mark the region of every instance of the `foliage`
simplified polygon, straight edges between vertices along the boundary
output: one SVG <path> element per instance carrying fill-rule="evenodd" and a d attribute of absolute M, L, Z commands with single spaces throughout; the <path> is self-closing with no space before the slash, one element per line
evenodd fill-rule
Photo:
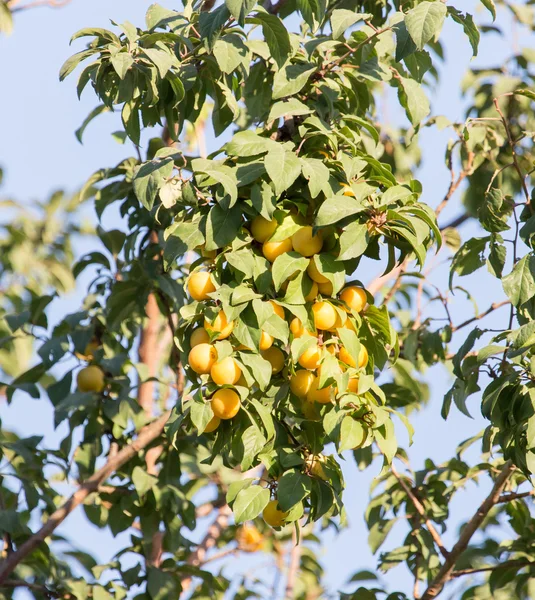
<path fill-rule="evenodd" d="M 427 91 L 438 79 L 444 52 L 439 37 L 446 21 L 459 26 L 477 56 L 481 34 L 492 34 L 496 26 L 476 24 L 471 14 L 437 0 L 333 2 L 302 0 L 257 5 L 246 0 L 227 0 L 222 4 L 186 2 L 181 12 L 151 5 L 142 28 L 126 22 L 112 29 L 86 28 L 73 35 L 87 44 L 60 67 L 61 81 L 82 65 L 76 92 L 92 89 L 100 102 L 75 133 L 81 142 L 85 128 L 104 111 L 120 111 L 124 131 L 118 136 L 133 143 L 136 155 L 94 173 L 72 199 L 57 192 L 33 214 L 6 202 L 19 216 L 1 230 L 0 369 L 8 403 L 22 394 L 52 402 L 55 424 L 67 433 L 56 449 L 4 430 L 0 523 L 5 545 L 0 574 L 3 598 L 22 584 L 36 597 L 111 598 L 222 597 L 232 589 L 237 598 L 266 597 L 266 582 L 253 574 L 234 580 L 222 570 L 204 570 L 213 546 L 242 552 L 263 550 L 280 566 L 287 546 L 291 555 L 286 596 L 300 598 L 328 597 L 317 552 L 320 530 L 345 527 L 343 460 L 353 458 L 362 470 L 382 463 L 365 516 L 371 550 L 378 555 L 382 574 L 403 563 L 415 579 L 413 597 L 434 598 L 450 580 L 462 580 L 463 598 L 532 597 L 533 583 L 530 561 L 533 534 L 527 486 L 535 469 L 534 339 L 535 256 L 531 177 L 533 169 L 532 50 L 523 50 L 503 66 L 469 71 L 463 83 L 471 104 L 464 124 L 432 114 Z M 475 409 L 468 398 L 477 393 L 488 428 L 461 445 L 456 456 L 438 466 L 429 460 L 415 472 L 397 438 L 414 435 L 411 417 L 429 398 L 427 371 L 439 363 L 451 368 L 454 379 L 441 408 L 445 420 L 454 406 L 468 417 Z M 54 526 L 81 502 L 88 521 L 115 536 L 128 530 L 130 538 L 113 561 L 103 565 L 77 548 L 63 550 Z M 446 127 L 454 134 L 445 156 L 453 179 L 440 205 L 431 209 L 414 172 L 420 161 L 418 136 L 422 128 Z M 471 295 L 457 281 L 484 268 L 503 285 L 504 299 L 455 326 L 449 311 L 450 293 Z M 448 552 L 440 539 L 451 517 L 450 505 L 471 483 L 492 478 L 492 490 Z M 97 213 L 99 248 L 74 260 L 71 237 L 90 230 L 76 225 L 76 208 L 91 200 Z M 375 573 L 357 571 L 340 595 L 351 599 L 408 598 L 408 591 L 389 592 Z M 48 326 L 49 304 L 82 277 L 90 282 L 81 308 Z M 409 127 L 396 132 L 387 126 L 377 98 L 396 95 Z M 429 265 L 438 251 L 452 262 L 448 289 L 432 284 Z M 464 213 L 451 225 L 438 226 L 437 218 L 460 187 Z M 477 323 L 502 305 L 510 308 L 507 326 L 490 331 Z M 516 23 L 533 28 L 533 6 L 502 3 Z M 370 262 L 383 277 L 365 289 L 358 270 Z M 208 117 L 217 142 L 207 156 L 200 143 Z M 0 30 L 10 32 L 12 4 L 0 1 Z M 443 308 L 446 318 L 437 328 L 436 312 L 423 313 L 422 298 Z M 479 231 L 463 243 L 455 227 L 471 220 Z M 200 544 L 189 538 L 209 513 L 213 519 Z M 399 546 L 383 549 L 393 530 L 407 529 Z M 124 228 L 108 229 L 109 208 L 117 208 Z M 476 443 L 483 453 L 476 465 L 463 456 Z M 76 493 L 57 516 L 63 497 L 58 482 Z M 486 18 L 497 18 L 493 0 L 482 0 Z M 511 540 L 491 528 L 509 521 Z M 41 538 L 32 533 L 39 518 L 46 523 Z M 301 375 L 308 386 L 304 392 L 295 384 Z M 407 469 L 398 474 L 394 459 Z M 483 541 L 470 541 L 477 530 Z"/>

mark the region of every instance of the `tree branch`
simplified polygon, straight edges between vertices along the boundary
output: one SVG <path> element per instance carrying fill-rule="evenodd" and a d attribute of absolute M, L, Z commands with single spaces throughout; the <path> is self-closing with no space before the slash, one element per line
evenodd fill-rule
<path fill-rule="evenodd" d="M 285 594 L 285 600 L 293 600 L 294 596 L 294 591 L 297 574 L 299 570 L 301 555 L 301 547 L 300 540 L 298 543 L 295 526 L 292 533 L 292 546 L 291 550 Z"/>
<path fill-rule="evenodd" d="M 84 502 L 90 494 L 97 491 L 100 485 L 117 470 L 135 456 L 141 450 L 147 446 L 161 434 L 170 415 L 169 410 L 141 430 L 137 439 L 120 451 L 100 469 L 81 485 L 67 501 L 51 515 L 41 529 L 32 535 L 13 553 L 0 564 L 0 584 L 4 584 L 8 577 L 22 560 L 32 553 L 46 538 L 50 536 L 75 508 Z"/>
<path fill-rule="evenodd" d="M 458 331 L 460 329 L 472 323 L 485 317 L 492 312 L 497 309 L 503 306 L 510 304 L 510 300 L 504 300 L 504 301 L 493 303 L 488 309 L 476 316 L 468 319 L 456 326 L 452 327 L 452 332 Z"/>
<path fill-rule="evenodd" d="M 478 529 L 486 517 L 489 512 L 498 501 L 509 478 L 515 469 L 511 461 L 507 461 L 496 479 L 490 493 L 480 506 L 473 516 L 464 527 L 461 532 L 460 536 L 441 568 L 424 593 L 421 600 L 430 600 L 438 595 L 441 591 L 446 583 L 451 579 L 455 564 L 459 557 L 466 549 L 472 537 Z"/>
<path fill-rule="evenodd" d="M 535 495 L 535 489 L 526 492 L 512 493 L 502 494 L 498 499 L 497 503 L 503 503 L 512 501 L 528 497 Z"/>
<path fill-rule="evenodd" d="M 414 506 L 416 510 L 422 518 L 430 534 L 441 553 L 446 558 L 448 558 L 450 554 L 445 547 L 440 535 L 426 515 L 425 508 L 398 472 L 393 463 L 391 465 L 391 469 L 392 473 L 404 490 Z"/>
<path fill-rule="evenodd" d="M 209 549 L 215 546 L 217 540 L 221 535 L 227 526 L 229 517 L 231 511 L 227 504 L 219 508 L 217 516 L 209 527 L 203 539 L 192 553 L 187 558 L 187 564 L 193 566 L 199 566 L 206 562 L 206 555 Z M 187 591 L 191 585 L 192 581 L 192 576 L 186 576 L 182 581 L 182 588 L 183 592 Z"/>
<path fill-rule="evenodd" d="M 478 568 L 472 568 L 460 570 L 453 571 L 450 576 L 450 578 L 455 578 L 459 577 L 478 573 L 510 568 L 518 568 L 526 566 L 535 565 L 535 561 L 533 561 L 526 559 L 517 559 L 519 560 L 506 561 L 506 562 L 490 566 Z"/>

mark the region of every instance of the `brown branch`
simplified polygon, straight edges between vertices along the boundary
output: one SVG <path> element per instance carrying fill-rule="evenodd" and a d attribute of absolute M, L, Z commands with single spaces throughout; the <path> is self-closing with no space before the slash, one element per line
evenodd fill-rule
<path fill-rule="evenodd" d="M 137 439 L 119 451 L 113 459 L 107 461 L 105 465 L 84 482 L 63 505 L 52 514 L 40 530 L 32 535 L 12 554 L 3 561 L 0 566 L 0 584 L 4 584 L 8 577 L 22 560 L 32 553 L 44 540 L 52 534 L 55 530 L 68 516 L 74 509 L 85 501 L 89 495 L 97 491 L 102 483 L 116 471 L 157 438 L 163 431 L 171 412 L 166 412 L 150 424 L 146 426 L 141 430 Z"/>
<path fill-rule="evenodd" d="M 451 550 L 448 557 L 422 596 L 422 600 L 430 600 L 438 595 L 441 591 L 446 583 L 451 579 L 455 564 L 458 559 L 466 549 L 472 537 L 481 525 L 489 512 L 495 505 L 498 501 L 506 485 L 509 478 L 515 469 L 511 461 L 507 461 L 500 472 L 495 481 L 490 493 L 480 506 L 476 512 L 463 528 L 458 540 Z"/>
<path fill-rule="evenodd" d="M 393 464 L 391 464 L 391 472 L 398 481 L 411 501 L 417 511 L 422 518 L 432 538 L 439 549 L 441 554 L 447 559 L 450 554 L 445 547 L 440 535 L 426 515 L 425 508 L 399 473 Z"/>
<path fill-rule="evenodd" d="M 155 377 L 159 360 L 158 351 L 159 323 L 159 319 L 160 313 L 155 295 L 151 293 L 148 297 L 146 308 L 147 322 L 141 333 L 138 353 L 140 362 L 146 365 L 148 369 L 148 378 Z M 153 408 L 154 381 L 145 381 L 139 385 L 138 396 L 138 402 L 149 418 L 152 416 Z"/>
<path fill-rule="evenodd" d="M 451 158 L 450 161 L 450 165 L 451 179 L 449 187 L 443 199 L 434 211 L 438 219 L 438 217 L 462 182 L 472 171 L 473 161 L 475 156 L 473 152 L 468 152 L 467 161 L 466 167 L 465 165 L 456 179 L 451 163 Z"/>
<path fill-rule="evenodd" d="M 207 553 L 215 544 L 227 526 L 231 511 L 227 504 L 219 508 L 217 516 L 209 527 L 203 539 L 192 553 L 187 558 L 187 564 L 193 566 L 201 566 L 206 560 Z M 182 581 L 182 588 L 183 592 L 187 591 L 191 585 L 192 581 L 192 576 L 186 576 Z"/>
<path fill-rule="evenodd" d="M 453 571 L 450 576 L 450 578 L 455 578 L 463 576 L 502 569 L 513 568 L 518 568 L 526 566 L 535 565 L 535 561 L 533 561 L 526 559 L 517 559 L 519 560 L 506 561 L 506 562 L 490 566 L 483 567 L 477 568 L 472 568 L 460 570 Z"/>
<path fill-rule="evenodd" d="M 300 540 L 298 543 L 295 526 L 292 533 L 292 548 L 291 548 L 289 565 L 285 593 L 285 600 L 293 600 L 294 596 L 294 591 L 297 574 L 300 566 L 301 552 L 301 547 Z"/>
<path fill-rule="evenodd" d="M 529 207 L 531 212 L 533 213 L 533 209 L 530 196 L 525 179 L 519 164 L 516 152 L 515 143 L 508 123 L 499 105 L 498 98 L 494 98 L 493 102 L 505 128 L 508 141 L 511 148 L 513 163 L 519 177 L 526 201 L 526 205 Z"/>
<path fill-rule="evenodd" d="M 513 493 L 509 493 L 501 495 L 496 503 L 503 503 L 513 501 L 515 500 L 533 496 L 535 495 L 535 490 L 531 490 L 526 492 Z"/>
<path fill-rule="evenodd" d="M 440 231 L 443 231 L 449 228 L 457 228 L 471 218 L 473 216 L 467 213 L 463 213 L 465 214 L 460 215 L 445 225 L 439 227 Z"/>
<path fill-rule="evenodd" d="M 510 300 L 505 300 L 500 302 L 494 303 L 487 309 L 483 312 L 476 316 L 468 319 L 456 326 L 452 327 L 452 332 L 458 331 L 460 329 L 478 320 L 482 319 L 495 310 L 503 306 L 510 304 Z"/>

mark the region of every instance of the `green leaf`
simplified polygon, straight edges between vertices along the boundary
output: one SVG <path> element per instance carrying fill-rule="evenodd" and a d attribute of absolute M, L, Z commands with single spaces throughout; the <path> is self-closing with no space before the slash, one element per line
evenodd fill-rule
<path fill-rule="evenodd" d="M 156 485 L 158 481 L 157 477 L 150 474 L 143 468 L 139 466 L 135 466 L 133 470 L 132 475 L 132 481 L 138 495 L 141 498 L 151 489 Z"/>
<path fill-rule="evenodd" d="M 238 193 L 237 188 L 237 181 L 235 171 L 229 167 L 218 163 L 217 162 L 204 159 L 196 159 L 192 161 L 192 167 L 194 172 L 207 174 L 214 180 L 213 184 L 210 181 L 209 185 L 221 184 L 230 198 L 230 207 L 236 202 Z"/>
<path fill-rule="evenodd" d="M 82 144 L 82 136 L 88 124 L 96 117 L 101 114 L 110 110 L 109 108 L 104 105 L 99 105 L 89 113 L 89 114 L 78 129 L 75 131 L 75 135 L 78 141 Z"/>
<path fill-rule="evenodd" d="M 312 74 L 316 71 L 317 67 L 313 64 L 306 63 L 304 64 L 294 64 L 286 65 L 275 74 L 273 84 L 273 100 L 279 99 L 297 94 L 307 83 Z"/>
<path fill-rule="evenodd" d="M 178 594 L 177 582 L 173 576 L 168 573 L 153 567 L 149 567 L 147 581 L 147 590 L 149 597 L 153 600 L 165 600 L 169 598 L 176 598 Z"/>
<path fill-rule="evenodd" d="M 456 272 L 459 276 L 464 276 L 472 273 L 484 265 L 485 261 L 483 254 L 490 238 L 486 237 L 484 238 L 472 238 L 465 242 L 454 256 L 450 269 L 450 279 L 449 284 L 451 288 L 453 277 Z"/>
<path fill-rule="evenodd" d="M 496 9 L 495 5 L 494 0 L 481 0 L 482 3 L 487 10 L 492 14 L 493 20 L 494 22 L 496 18 Z"/>
<path fill-rule="evenodd" d="M 59 78 L 61 82 L 77 67 L 79 63 L 96 53 L 96 49 L 89 49 L 77 53 L 72 56 L 65 61 L 60 70 Z"/>
<path fill-rule="evenodd" d="M 110 61 L 116 72 L 119 76 L 122 81 L 124 79 L 128 71 L 134 63 L 134 60 L 130 54 L 126 52 L 120 52 L 111 57 Z"/>
<path fill-rule="evenodd" d="M 232 34 L 228 34 L 215 42 L 213 53 L 222 72 L 228 74 L 232 73 L 242 64 L 247 60 L 249 51 L 247 47 L 240 36 Z"/>
<path fill-rule="evenodd" d="M 208 216 L 206 226 L 206 249 L 208 251 L 223 247 L 233 241 L 237 234 L 242 222 L 242 215 L 241 210 L 237 204 L 231 208 L 226 204 L 221 203 L 212 207 Z"/>
<path fill-rule="evenodd" d="M 343 264 L 330 254 L 323 253 L 314 255 L 313 259 L 319 272 L 331 282 L 333 286 L 333 293 L 337 293 L 344 286 L 346 272 Z"/>
<path fill-rule="evenodd" d="M 264 391 L 268 386 L 271 380 L 272 370 L 271 364 L 260 355 L 247 352 L 239 352 L 239 359 L 248 369 L 251 375 L 257 382 L 261 391 Z"/>
<path fill-rule="evenodd" d="M 326 199 L 321 205 L 317 214 L 315 221 L 315 226 L 320 227 L 333 224 L 349 216 L 363 212 L 367 209 L 359 200 L 350 196 L 338 195 Z"/>
<path fill-rule="evenodd" d="M 201 36 L 208 50 L 212 50 L 216 40 L 219 38 L 222 28 L 230 16 L 230 12 L 224 4 L 209 12 L 205 11 L 201 12 L 199 16 L 199 27 Z"/>
<path fill-rule="evenodd" d="M 261 25 L 263 34 L 270 51 L 271 56 L 280 69 L 291 53 L 291 46 L 289 34 L 281 20 L 278 16 L 264 12 L 259 12 L 249 21 Z"/>
<path fill-rule="evenodd" d="M 266 431 L 267 441 L 268 441 L 275 437 L 275 427 L 272 412 L 269 408 L 265 406 L 258 400 L 254 398 L 250 398 L 250 404 L 254 407 L 262 422 Z"/>
<path fill-rule="evenodd" d="M 399 62 L 416 52 L 417 48 L 407 29 L 405 21 L 401 21 L 393 26 L 393 30 L 396 36 L 396 49 L 395 60 Z"/>
<path fill-rule="evenodd" d="M 139 166 L 134 170 L 133 188 L 136 196 L 143 206 L 148 210 L 152 210 L 159 189 L 171 175 L 173 170 L 173 160 L 169 158 L 159 161 L 150 161 Z"/>
<path fill-rule="evenodd" d="M 427 42 L 438 37 L 443 25 L 447 12 L 447 8 L 445 4 L 438 0 L 436 1 L 425 1 L 408 11 L 405 17 L 405 23 L 408 31 L 418 50 L 422 50 Z"/>
<path fill-rule="evenodd" d="M 277 143 L 270 139 L 259 135 L 249 130 L 236 133 L 233 137 L 232 140 L 225 145 L 225 150 L 227 154 L 231 156 L 246 157 L 258 156 L 267 152 L 276 147 L 277 147 Z"/>
<path fill-rule="evenodd" d="M 418 126 L 421 122 L 430 112 L 430 107 L 428 99 L 421 85 L 415 80 L 402 77 L 399 78 L 400 86 L 398 92 L 400 103 L 406 110 L 407 116 L 414 126 Z"/>
<path fill-rule="evenodd" d="M 454 21 L 462 25 L 465 33 L 469 40 L 472 47 L 474 58 L 478 53 L 478 49 L 480 38 L 480 33 L 471 15 L 467 13 L 465 14 L 451 6 L 447 6 L 448 13 Z"/>
<path fill-rule="evenodd" d="M 355 13 L 354 11 L 345 9 L 333 9 L 330 20 L 331 24 L 332 34 L 333 39 L 338 39 L 342 37 L 346 30 L 357 22 L 363 20 L 366 15 Z"/>
<path fill-rule="evenodd" d="M 241 490 L 237 495 L 232 507 L 234 513 L 235 521 L 238 524 L 248 520 L 252 520 L 259 516 L 270 500 L 270 493 L 269 489 L 260 487 L 259 485 L 254 485 Z"/>
<path fill-rule="evenodd" d="M 298 157 L 291 151 L 287 150 L 278 144 L 277 146 L 269 151 L 265 158 L 265 168 L 275 187 L 275 192 L 278 196 L 288 189 L 295 181 L 301 172 L 301 163 Z"/>
<path fill-rule="evenodd" d="M 301 159 L 303 177 L 308 180 L 308 186 L 312 198 L 316 198 L 322 191 L 327 195 L 332 193 L 329 184 L 330 172 L 327 166 L 320 159 L 308 158 Z"/>
<path fill-rule="evenodd" d="M 354 222 L 344 229 L 340 237 L 340 253 L 337 260 L 347 260 L 361 256 L 367 249 L 370 239 L 367 225 Z"/>
<path fill-rule="evenodd" d="M 380 450 L 384 455 L 389 464 L 391 463 L 397 452 L 398 447 L 393 424 L 389 418 L 384 424 L 374 430 L 374 437 Z"/>
<path fill-rule="evenodd" d="M 502 282 L 503 288 L 506 294 L 514 306 L 521 306 L 535 296 L 535 256 L 530 253 L 525 256 L 517 262 L 512 271 L 507 276 L 503 277 Z"/>
<path fill-rule="evenodd" d="M 241 27 L 244 27 L 245 23 L 245 18 L 256 5 L 256 0 L 225 0 L 225 4 L 227 8 L 231 14 L 238 22 Z"/>
<path fill-rule="evenodd" d="M 285 511 L 289 510 L 307 496 L 311 490 L 311 482 L 309 477 L 297 471 L 288 471 L 280 478 L 277 490 L 277 499 L 281 510 Z"/>
<path fill-rule="evenodd" d="M 200 434 L 203 433 L 206 427 L 214 415 L 210 402 L 198 401 L 194 399 L 190 404 L 190 416 L 193 424 Z"/>
<path fill-rule="evenodd" d="M 276 120 L 283 116 L 299 116 L 312 113 L 314 111 L 295 98 L 290 98 L 286 101 L 281 101 L 277 102 L 273 105 L 269 114 L 268 121 Z"/>
<path fill-rule="evenodd" d="M 367 437 L 367 433 L 361 422 L 349 416 L 343 418 L 340 427 L 340 435 L 339 452 L 341 453 L 347 450 L 359 447 L 363 444 Z"/>
<path fill-rule="evenodd" d="M 4 1 L 0 1 L 0 32 L 4 33 L 9 36 L 12 32 L 13 26 L 13 22 L 12 15 L 10 10 Z"/>
<path fill-rule="evenodd" d="M 272 272 L 273 282 L 277 291 L 279 290 L 283 282 L 290 278 L 294 273 L 303 272 L 307 269 L 309 263 L 309 259 L 300 255 L 296 252 L 289 252 L 278 256 L 273 263 L 272 268 Z"/>

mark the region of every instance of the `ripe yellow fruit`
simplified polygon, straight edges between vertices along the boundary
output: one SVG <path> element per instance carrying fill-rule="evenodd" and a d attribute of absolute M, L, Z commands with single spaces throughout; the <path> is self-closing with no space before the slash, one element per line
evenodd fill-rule
<path fill-rule="evenodd" d="M 219 333 L 217 340 L 222 340 L 228 338 L 232 332 L 234 327 L 234 322 L 232 321 L 229 323 L 225 314 L 224 311 L 221 310 L 216 317 L 213 323 L 210 323 L 206 318 L 204 322 L 204 327 L 206 331 L 210 334 L 215 333 Z"/>
<path fill-rule="evenodd" d="M 327 278 L 320 273 L 317 267 L 313 258 L 312 257 L 307 268 L 307 273 L 312 280 L 319 284 L 324 284 L 330 282 Z"/>
<path fill-rule="evenodd" d="M 210 338 L 207 331 L 203 327 L 199 327 L 193 331 L 190 337 L 190 347 L 192 348 L 200 344 L 205 343 L 210 343 Z"/>
<path fill-rule="evenodd" d="M 252 236 L 258 243 L 263 243 L 269 239 L 273 234 L 277 228 L 278 223 L 274 218 L 270 221 L 261 216 L 256 216 L 253 220 L 250 228 Z"/>
<path fill-rule="evenodd" d="M 337 310 L 336 312 L 336 321 L 331 331 L 335 331 L 340 328 L 344 327 L 345 324 L 348 319 L 346 314 L 344 311 L 343 317 Z"/>
<path fill-rule="evenodd" d="M 190 295 L 194 300 L 201 301 L 207 300 L 209 298 L 209 294 L 215 291 L 216 289 L 211 279 L 210 273 L 206 271 L 199 271 L 191 274 L 188 280 L 188 291 Z"/>
<path fill-rule="evenodd" d="M 356 367 L 361 368 L 366 366 L 369 358 L 368 353 L 366 348 L 361 344 L 360 346 L 359 355 L 357 360 L 349 353 L 345 347 L 341 347 L 339 353 L 339 359 L 346 364 L 352 367 Z"/>
<path fill-rule="evenodd" d="M 285 318 L 284 308 L 272 300 L 269 300 L 270 304 L 271 304 L 276 315 L 283 319 Z"/>
<path fill-rule="evenodd" d="M 319 285 L 314 281 L 312 281 L 312 285 L 310 290 L 309 292 L 304 298 L 306 302 L 310 302 L 314 300 L 318 294 L 319 290 Z"/>
<path fill-rule="evenodd" d="M 219 385 L 233 385 L 237 383 L 241 376 L 242 372 L 236 360 L 232 357 L 228 356 L 219 362 L 217 362 L 211 367 L 210 374 L 213 381 Z"/>
<path fill-rule="evenodd" d="M 350 286 L 342 291 L 340 295 L 340 299 L 346 303 L 349 307 L 351 309 L 357 312 L 361 312 L 366 305 L 367 301 L 366 293 L 364 289 L 356 286 Z"/>
<path fill-rule="evenodd" d="M 263 511 L 263 517 L 266 523 L 272 527 L 278 528 L 284 525 L 285 520 L 288 516 L 288 512 L 280 510 L 277 500 L 271 500 L 266 506 Z"/>
<path fill-rule="evenodd" d="M 348 183 L 342 183 L 341 186 L 344 190 L 343 195 L 346 196 L 350 196 L 355 197 L 355 193 Z"/>
<path fill-rule="evenodd" d="M 104 374 L 101 368 L 95 365 L 91 365 L 84 368 L 77 374 L 77 387 L 80 392 L 102 392 L 105 386 L 105 381 Z"/>
<path fill-rule="evenodd" d="M 263 331 L 261 333 L 261 337 L 259 345 L 259 347 L 261 351 L 269 349 L 272 345 L 274 341 L 274 338 L 269 334 Z"/>
<path fill-rule="evenodd" d="M 313 303 L 312 310 L 316 329 L 327 330 L 332 329 L 336 323 L 337 319 L 337 312 L 333 305 L 324 301 Z"/>
<path fill-rule="evenodd" d="M 331 402 L 336 392 L 336 387 L 334 389 L 332 385 L 318 390 L 319 380 L 319 375 L 315 376 L 310 389 L 307 395 L 307 400 L 310 402 L 316 402 L 320 404 L 327 404 Z"/>
<path fill-rule="evenodd" d="M 358 377 L 354 377 L 349 379 L 347 391 L 354 393 L 358 393 L 358 389 L 359 379 Z"/>
<path fill-rule="evenodd" d="M 291 377 L 290 382 L 290 389 L 293 394 L 302 399 L 306 398 L 307 395 L 311 387 L 315 377 L 314 374 L 307 370 L 299 370 Z"/>
<path fill-rule="evenodd" d="M 275 347 L 271 347 L 261 353 L 262 357 L 267 360 L 271 364 L 272 368 L 272 373 L 275 374 L 279 373 L 283 368 L 285 364 L 285 355 L 279 348 Z"/>
<path fill-rule="evenodd" d="M 320 293 L 325 296 L 332 296 L 333 294 L 333 287 L 332 282 L 328 281 L 325 283 L 317 283 L 319 292 Z"/>
<path fill-rule="evenodd" d="M 201 343 L 192 348 L 188 356 L 188 363 L 193 370 L 194 371 L 199 374 L 208 374 L 217 360 L 217 350 L 213 345 L 206 343 Z"/>
<path fill-rule="evenodd" d="M 263 535 L 258 530 L 255 526 L 251 525 L 245 524 L 237 531 L 236 537 L 240 550 L 246 552 L 255 552 L 261 549 L 263 545 L 264 539 Z"/>
<path fill-rule="evenodd" d="M 320 366 L 321 353 L 320 349 L 318 345 L 314 345 L 306 350 L 304 352 L 298 359 L 299 364 L 305 369 L 314 370 Z"/>
<path fill-rule="evenodd" d="M 238 412 L 240 410 L 241 404 L 240 398 L 236 392 L 228 388 L 224 388 L 216 391 L 211 400 L 211 406 L 215 416 L 222 420 L 232 419 Z"/>
<path fill-rule="evenodd" d="M 323 245 L 323 236 L 320 230 L 315 236 L 313 233 L 313 228 L 310 226 L 304 226 L 292 235 L 291 241 L 294 250 L 303 256 L 309 257 L 319 252 Z"/>
<path fill-rule="evenodd" d="M 311 335 L 309 331 L 306 330 L 303 324 L 299 318 L 295 317 L 290 323 L 290 330 L 295 338 L 301 337 L 303 335 Z"/>
<path fill-rule="evenodd" d="M 287 239 L 280 241 L 271 242 L 267 241 L 263 243 L 263 253 L 266 259 L 270 262 L 274 262 L 277 257 L 287 252 L 289 252 L 293 249 L 292 244 L 291 238 L 287 238 Z"/>
<path fill-rule="evenodd" d="M 305 462 L 309 474 L 322 480 L 326 482 L 328 478 L 323 466 L 327 462 L 325 455 L 309 455 Z"/>
<path fill-rule="evenodd" d="M 204 433 L 211 433 L 216 430 L 219 426 L 221 421 L 219 417 L 215 416 L 209 421 L 204 431 Z"/>
<path fill-rule="evenodd" d="M 351 330 L 355 332 L 357 332 L 357 330 L 355 326 L 352 321 L 348 318 L 345 322 L 343 326 L 343 327 Z"/>

